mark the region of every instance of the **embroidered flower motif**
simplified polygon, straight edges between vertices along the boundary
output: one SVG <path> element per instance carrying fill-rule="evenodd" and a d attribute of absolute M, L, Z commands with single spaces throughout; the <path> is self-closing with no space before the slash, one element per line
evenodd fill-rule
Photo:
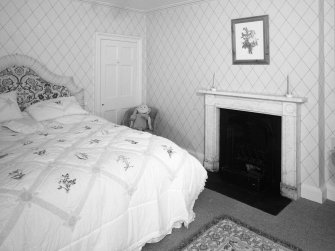
<path fill-rule="evenodd" d="M 46 150 L 39 150 L 41 151 L 37 151 L 33 153 L 36 154 L 40 156 L 42 156 L 46 154 Z"/>
<path fill-rule="evenodd" d="M 88 154 L 86 153 L 76 153 L 75 156 L 79 159 L 83 160 L 87 160 L 88 158 Z"/>
<path fill-rule="evenodd" d="M 133 140 L 128 139 L 124 140 L 132 144 L 138 144 L 138 142 Z"/>
<path fill-rule="evenodd" d="M 33 143 L 33 141 L 28 140 L 24 142 L 23 145 L 28 145 Z"/>
<path fill-rule="evenodd" d="M 91 127 L 86 125 L 84 128 L 87 130 L 93 129 Z"/>
<path fill-rule="evenodd" d="M 167 152 L 170 158 L 173 156 L 171 155 L 175 153 L 176 152 L 172 150 L 174 149 L 170 146 L 169 148 L 167 145 L 162 145 L 163 149 Z"/>
<path fill-rule="evenodd" d="M 101 140 L 95 139 L 93 139 L 88 142 L 91 144 L 99 144 Z"/>
<path fill-rule="evenodd" d="M 25 175 L 21 169 L 18 169 L 14 171 L 9 173 L 10 178 L 18 180 L 22 178 L 24 175 L 25 177 Z"/>
<path fill-rule="evenodd" d="M 126 172 L 129 168 L 133 167 L 129 161 L 129 158 L 124 156 L 125 155 L 119 155 L 117 161 L 118 162 L 122 161 L 121 162 L 125 165 L 123 167 L 125 170 Z"/>
<path fill-rule="evenodd" d="M 62 101 L 58 100 L 58 101 L 53 102 L 58 105 L 62 105 Z"/>
<path fill-rule="evenodd" d="M 58 182 L 59 185 L 58 190 L 63 189 L 68 193 L 70 190 L 71 186 L 76 184 L 76 179 L 73 179 L 71 180 L 68 173 L 64 174 L 66 175 L 62 175 L 62 177 Z"/>

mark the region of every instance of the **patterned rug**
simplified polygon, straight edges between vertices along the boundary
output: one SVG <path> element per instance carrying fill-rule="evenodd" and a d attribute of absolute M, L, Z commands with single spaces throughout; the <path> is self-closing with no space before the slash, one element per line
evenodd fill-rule
<path fill-rule="evenodd" d="M 272 237 L 241 222 L 228 216 L 223 216 L 216 219 L 204 228 L 187 242 L 182 245 L 179 250 L 188 251 L 256 251 L 260 250 L 269 251 L 301 251 L 301 249 Z"/>

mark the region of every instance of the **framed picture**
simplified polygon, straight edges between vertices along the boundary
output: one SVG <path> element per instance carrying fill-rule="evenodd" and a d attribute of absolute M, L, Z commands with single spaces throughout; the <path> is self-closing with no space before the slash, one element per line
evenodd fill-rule
<path fill-rule="evenodd" d="M 249 18 L 231 19 L 232 39 L 232 50 L 233 64 L 270 64 L 269 47 L 269 15 L 262 15 L 264 16 L 247 17 Z"/>

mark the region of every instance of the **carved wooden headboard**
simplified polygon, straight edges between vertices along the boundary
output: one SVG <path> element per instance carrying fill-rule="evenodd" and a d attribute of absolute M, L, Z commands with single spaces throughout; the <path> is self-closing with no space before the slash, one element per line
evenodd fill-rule
<path fill-rule="evenodd" d="M 83 88 L 78 87 L 74 82 L 73 77 L 61 76 L 56 74 L 47 69 L 44 65 L 35 59 L 25 55 L 15 54 L 0 57 L 0 93 L 4 93 L 12 91 L 16 91 L 20 108 L 23 110 L 30 105 L 39 101 L 53 98 L 71 96 L 75 96 L 80 105 L 84 108 L 84 93 Z"/>

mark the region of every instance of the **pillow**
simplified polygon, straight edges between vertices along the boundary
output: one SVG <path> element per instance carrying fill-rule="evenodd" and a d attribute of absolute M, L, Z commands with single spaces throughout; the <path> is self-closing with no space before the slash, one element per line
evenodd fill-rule
<path fill-rule="evenodd" d="M 71 96 L 72 97 L 63 97 L 39 102 L 29 106 L 26 110 L 35 120 L 40 121 L 52 119 L 64 116 L 71 115 L 84 114 L 88 114 L 88 112 L 82 109 L 75 97 Z"/>
<path fill-rule="evenodd" d="M 5 93 L 4 94 L 0 94 L 0 122 L 2 122 L 20 118 L 22 118 L 21 112 L 19 107 L 17 103 L 17 95 L 15 91 L 11 92 Z"/>
<path fill-rule="evenodd" d="M 22 118 L 9 121 L 6 122 L 1 125 L 5 127 L 6 127 L 15 132 L 26 134 L 34 133 L 40 131 L 41 131 L 44 129 L 43 125 L 29 116 L 26 116 Z"/>

